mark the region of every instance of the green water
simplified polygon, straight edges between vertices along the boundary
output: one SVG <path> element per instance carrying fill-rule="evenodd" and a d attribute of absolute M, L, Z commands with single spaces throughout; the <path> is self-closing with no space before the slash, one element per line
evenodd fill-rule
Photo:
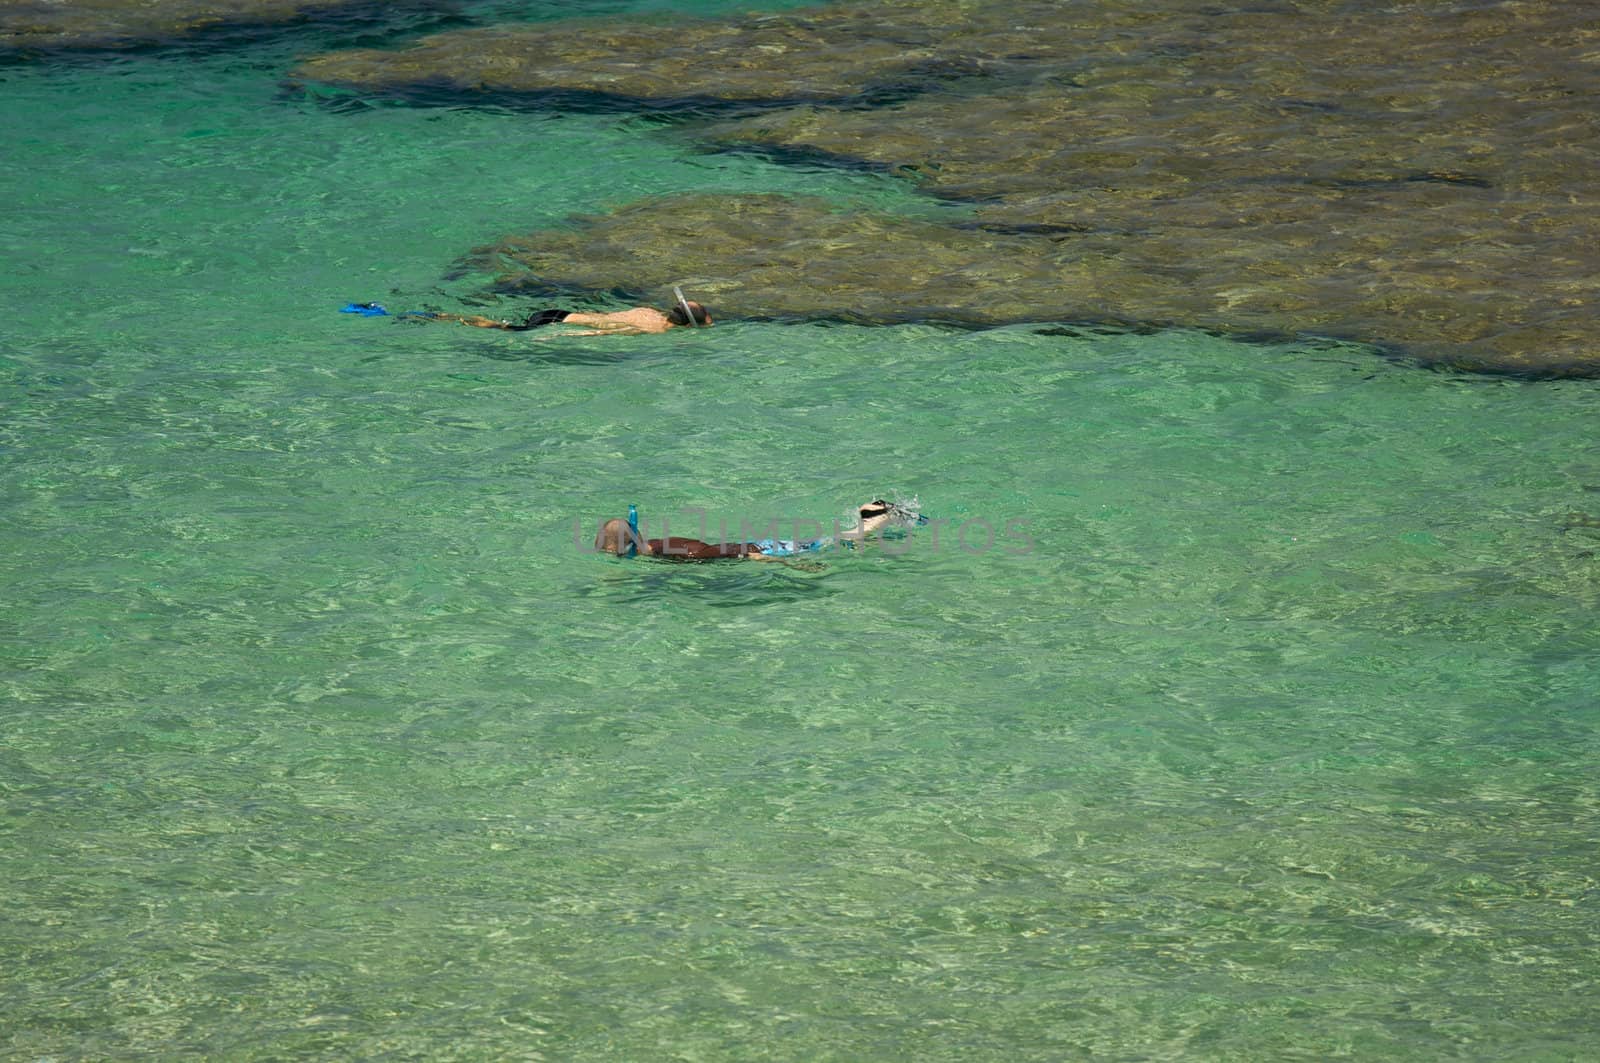
<path fill-rule="evenodd" d="M 1589 1059 L 1598 1042 L 1600 532 L 1572 514 L 1600 514 L 1594 382 L 1529 383 L 1427 373 L 1342 344 L 1246 345 L 1199 334 L 1028 327 L 976 333 L 737 323 L 659 337 L 560 340 L 337 314 L 346 299 L 465 307 L 477 279 L 442 280 L 469 247 L 613 203 L 689 189 L 813 192 L 888 209 L 926 209 L 890 180 L 699 154 L 644 118 L 329 106 L 278 87 L 301 42 L 2 72 L 0 334 L 0 873 L 0 1057 L 19 1058 L 730 1060 Z M 598 519 L 638 506 L 678 530 L 832 520 L 874 495 L 916 497 L 935 525 L 812 571 L 769 565 L 674 566 L 598 558 L 584 549 Z"/>

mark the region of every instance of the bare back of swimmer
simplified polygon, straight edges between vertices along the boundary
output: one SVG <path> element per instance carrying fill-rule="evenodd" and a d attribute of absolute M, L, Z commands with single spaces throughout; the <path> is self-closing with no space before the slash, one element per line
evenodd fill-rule
<path fill-rule="evenodd" d="M 526 331 L 554 324 L 589 326 L 582 331 L 561 333 L 565 335 L 658 334 L 676 327 L 703 327 L 712 325 L 713 321 L 704 307 L 696 302 L 685 300 L 682 304 L 665 311 L 643 306 L 612 313 L 571 312 L 559 309 L 548 309 L 535 312 L 520 323 L 474 315 L 431 313 L 423 315 L 431 319 L 453 321 L 475 327 L 500 329 L 510 331 Z"/>

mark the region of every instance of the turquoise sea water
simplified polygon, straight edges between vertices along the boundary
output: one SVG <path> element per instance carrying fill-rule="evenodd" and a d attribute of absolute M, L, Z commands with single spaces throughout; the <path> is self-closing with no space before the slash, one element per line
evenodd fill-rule
<path fill-rule="evenodd" d="M 975 332 L 740 323 L 658 337 L 559 340 L 337 314 L 347 299 L 465 308 L 480 279 L 442 279 L 471 246 L 645 195 L 708 188 L 816 193 L 893 210 L 932 210 L 889 179 L 700 154 L 646 117 L 336 106 L 279 87 L 294 58 L 324 44 L 308 31 L 242 47 L 2 69 L 0 277 L 0 809 L 0 1057 L 19 1058 L 730 1060 L 1587 1059 L 1600 1039 L 1600 838 L 1600 529 L 1595 382 L 1523 382 L 1425 372 L 1346 344 L 1249 345 L 1196 333 L 1034 326 Z M 932 526 L 812 571 L 769 565 L 676 566 L 600 559 L 585 549 L 597 521 L 637 503 L 652 529 L 831 522 L 878 494 L 917 499 Z"/>

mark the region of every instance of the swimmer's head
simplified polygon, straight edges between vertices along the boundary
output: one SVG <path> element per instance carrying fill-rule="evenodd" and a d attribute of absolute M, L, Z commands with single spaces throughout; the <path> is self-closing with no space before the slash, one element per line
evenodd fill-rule
<path fill-rule="evenodd" d="M 879 499 L 860 506 L 858 510 L 859 523 L 856 531 L 862 535 L 874 534 L 893 522 L 895 511 L 893 506 L 883 500 Z"/>
<path fill-rule="evenodd" d="M 690 324 L 691 318 L 695 325 L 702 326 L 711 326 L 713 322 L 705 308 L 696 301 L 685 301 L 683 305 L 675 306 L 665 312 L 668 320 L 675 326 L 685 326 Z"/>
<path fill-rule="evenodd" d="M 928 519 L 917 512 L 915 499 L 910 505 L 877 499 L 858 507 L 858 526 L 852 531 L 855 538 L 873 535 L 893 526 L 914 526 L 928 523 Z"/>
<path fill-rule="evenodd" d="M 595 541 L 595 550 L 599 552 L 621 555 L 627 552 L 630 538 L 630 529 L 627 521 L 620 518 L 613 518 L 603 523 L 599 529 Z"/>

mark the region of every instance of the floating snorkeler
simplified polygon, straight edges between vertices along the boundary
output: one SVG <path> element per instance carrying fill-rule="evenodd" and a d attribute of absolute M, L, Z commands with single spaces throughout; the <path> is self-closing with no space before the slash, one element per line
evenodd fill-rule
<path fill-rule="evenodd" d="M 859 524 L 835 537 L 798 540 L 768 538 L 747 542 L 710 543 L 691 538 L 674 536 L 656 539 L 645 539 L 639 529 L 637 507 L 630 504 L 628 519 L 615 518 L 605 521 L 599 528 L 595 541 L 595 550 L 623 557 L 641 556 L 678 561 L 706 561 L 739 559 L 778 561 L 816 554 L 834 545 L 851 547 L 892 527 L 926 524 L 928 520 L 910 507 L 878 499 L 857 507 Z"/>
<path fill-rule="evenodd" d="M 593 313 L 552 308 L 536 311 L 519 323 L 482 316 L 426 311 L 408 311 L 398 316 L 431 320 L 452 321 L 476 327 L 516 331 L 527 331 L 554 324 L 589 326 L 581 331 L 565 331 L 556 334 L 572 336 L 660 334 L 674 327 L 710 327 L 714 322 L 704 306 L 685 297 L 680 287 L 674 286 L 676 305 L 667 310 L 641 306 L 612 313 Z M 371 316 L 387 315 L 380 303 L 349 304 L 343 311 Z"/>

